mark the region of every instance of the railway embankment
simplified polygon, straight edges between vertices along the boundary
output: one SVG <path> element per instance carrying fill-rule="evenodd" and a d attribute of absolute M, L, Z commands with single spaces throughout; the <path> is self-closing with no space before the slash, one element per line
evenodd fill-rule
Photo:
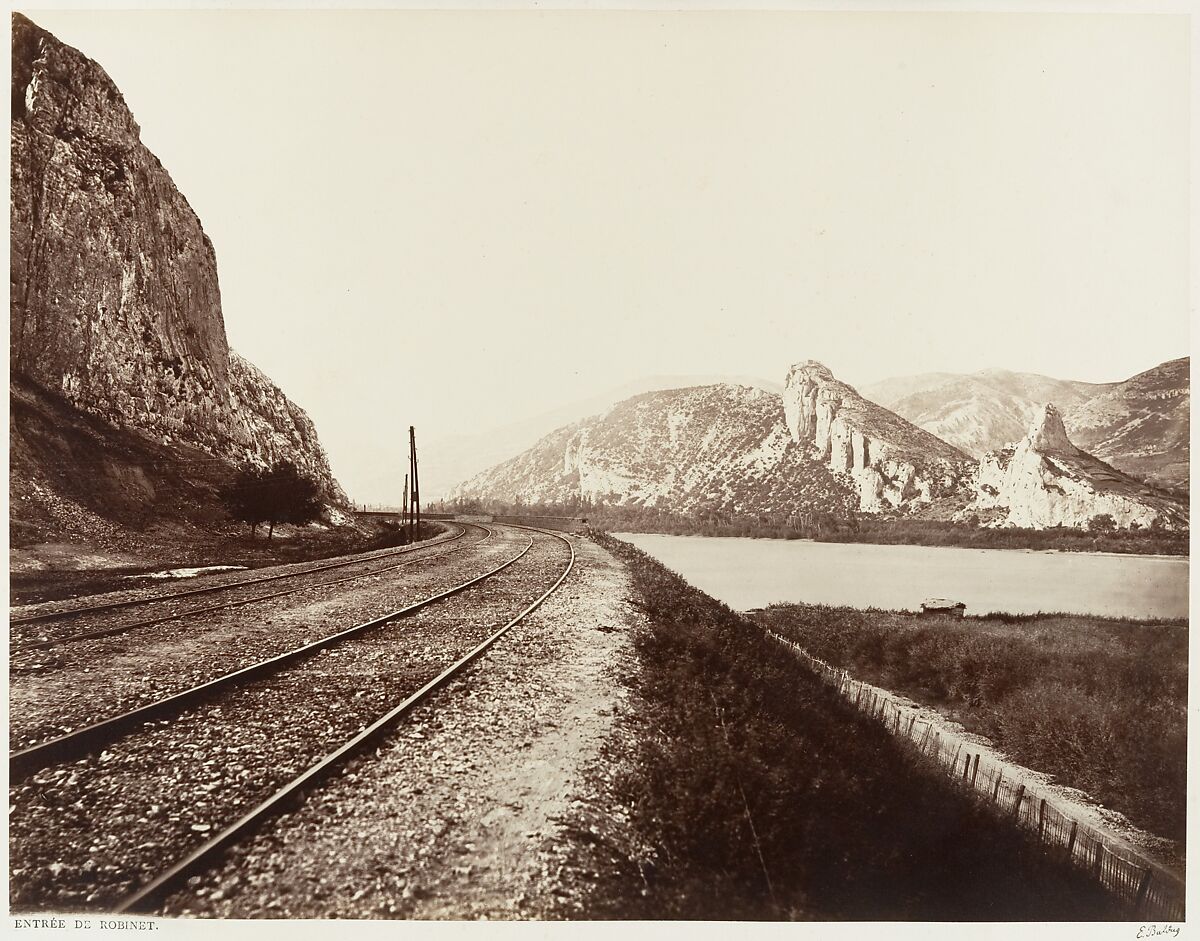
<path fill-rule="evenodd" d="M 14 742 L 23 745 L 277 656 L 278 664 L 125 730 L 105 744 L 14 778 L 11 787 L 11 901 L 15 911 L 138 910 L 173 916 L 233 917 L 1082 920 L 1127 917 L 1121 902 L 858 712 L 756 626 L 624 543 L 488 523 L 404 560 L 382 556 L 342 569 L 302 575 L 284 596 L 253 600 L 254 587 L 230 586 L 231 608 L 49 647 L 40 668 L 15 677 Z M 139 894 L 166 870 L 176 873 L 161 893 Z M 344 750 L 384 715 L 395 715 L 370 738 Z M 337 634 L 339 639 L 295 657 L 287 652 Z M 369 629 L 340 637 L 350 623 L 372 623 Z M 124 607 L 106 617 L 141 618 Z"/>

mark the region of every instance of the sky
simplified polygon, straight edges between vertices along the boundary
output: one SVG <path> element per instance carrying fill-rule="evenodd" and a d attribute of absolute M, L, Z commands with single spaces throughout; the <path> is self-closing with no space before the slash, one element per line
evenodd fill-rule
<path fill-rule="evenodd" d="M 103 65 L 122 91 L 144 137 L 196 211 L 215 246 L 229 343 L 268 374 L 314 419 L 336 474 L 356 501 L 398 499 L 410 423 L 425 451 L 448 437 L 495 436 L 512 424 L 656 375 L 746 375 L 781 382 L 791 362 L 817 358 L 854 386 L 909 373 L 1003 368 L 1095 382 L 1118 380 L 1189 351 L 1189 31 L 1185 17 L 1083 14 L 416 12 L 96 12 L 33 10 L 30 18 Z M 431 496 L 458 481 L 421 478 Z"/>

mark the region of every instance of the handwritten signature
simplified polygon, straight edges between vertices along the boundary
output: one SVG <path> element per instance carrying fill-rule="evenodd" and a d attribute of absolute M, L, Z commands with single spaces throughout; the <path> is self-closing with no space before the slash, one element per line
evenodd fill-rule
<path fill-rule="evenodd" d="M 1179 925 L 1143 925 L 1139 927 L 1136 939 L 1147 939 L 1165 936 L 1168 936 L 1173 938 L 1179 936 Z"/>

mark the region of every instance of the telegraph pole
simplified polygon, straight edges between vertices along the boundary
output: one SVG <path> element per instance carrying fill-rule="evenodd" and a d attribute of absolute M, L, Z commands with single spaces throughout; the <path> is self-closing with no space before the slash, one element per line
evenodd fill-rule
<path fill-rule="evenodd" d="M 403 500 L 402 509 L 402 519 L 406 530 L 408 525 L 409 501 L 409 476 L 406 472 L 404 482 Z"/>
<path fill-rule="evenodd" d="M 413 540 L 419 535 L 420 515 L 419 484 L 417 451 L 415 441 L 415 428 L 410 425 L 411 481 L 411 506 L 414 522 L 414 531 Z"/>

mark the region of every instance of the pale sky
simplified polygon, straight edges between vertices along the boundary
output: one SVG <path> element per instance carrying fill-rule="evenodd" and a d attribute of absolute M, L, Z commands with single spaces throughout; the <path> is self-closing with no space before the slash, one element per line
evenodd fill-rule
<path fill-rule="evenodd" d="M 1119 380 L 1189 350 L 1189 30 L 1184 16 L 758 13 L 76 12 L 33 10 L 30 18 L 103 65 L 120 88 L 153 149 L 199 215 L 216 248 L 228 339 L 313 417 L 340 480 L 357 500 L 398 496 L 383 468 L 398 468 L 409 423 L 430 448 L 442 437 L 484 432 L 655 374 L 732 374 L 782 381 L 789 363 L 815 357 L 852 385 L 918 372 L 1006 368 L 1090 381 Z M 423 481 L 431 494 L 458 481 Z"/>

